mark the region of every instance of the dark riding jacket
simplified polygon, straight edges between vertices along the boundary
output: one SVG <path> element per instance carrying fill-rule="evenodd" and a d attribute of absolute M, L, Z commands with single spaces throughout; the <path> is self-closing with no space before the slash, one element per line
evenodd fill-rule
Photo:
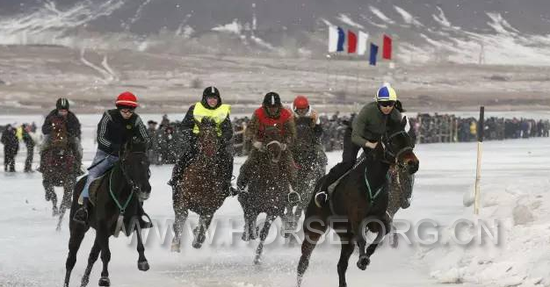
<path fill-rule="evenodd" d="M 107 110 L 98 124 L 97 135 L 98 148 L 106 153 L 117 156 L 122 145 L 129 141 L 132 137 L 136 137 L 140 140 L 145 142 L 149 146 L 150 140 L 147 130 L 140 117 L 135 113 L 127 120 L 123 118 L 118 109 Z"/>
<path fill-rule="evenodd" d="M 76 116 L 73 112 L 69 111 L 66 117 L 60 116 L 57 109 L 53 109 L 46 117 L 44 123 L 42 126 L 42 132 L 44 135 L 48 135 L 52 132 L 53 128 L 52 123 L 54 118 L 58 118 L 63 120 L 66 124 L 67 131 L 69 138 L 75 137 L 81 139 L 81 124 Z"/>
<path fill-rule="evenodd" d="M 372 142 L 378 142 L 387 130 L 387 121 L 400 122 L 402 118 L 401 114 L 395 107 L 389 115 L 385 115 L 379 108 L 377 102 L 371 102 L 363 107 L 358 115 L 354 119 L 352 125 L 352 142 L 360 147 L 364 147 L 367 141 Z"/>

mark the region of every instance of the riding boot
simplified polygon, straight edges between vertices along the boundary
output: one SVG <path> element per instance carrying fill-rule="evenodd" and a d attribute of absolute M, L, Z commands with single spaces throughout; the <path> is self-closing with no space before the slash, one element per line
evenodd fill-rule
<path fill-rule="evenodd" d="M 88 212 L 89 202 L 89 198 L 85 197 L 84 196 L 82 205 L 75 213 L 73 219 L 76 223 L 83 225 L 87 225 L 88 223 Z"/>

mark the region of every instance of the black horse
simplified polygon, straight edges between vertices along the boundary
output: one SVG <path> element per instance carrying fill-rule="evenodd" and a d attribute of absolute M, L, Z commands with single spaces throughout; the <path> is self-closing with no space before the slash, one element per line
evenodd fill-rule
<path fill-rule="evenodd" d="M 64 215 L 66 211 L 71 205 L 71 196 L 76 182 L 78 171 L 75 164 L 76 158 L 71 147 L 66 126 L 57 119 L 53 121 L 53 128 L 50 137 L 50 143 L 48 148 L 41 152 L 41 170 L 43 179 L 42 183 L 45 190 L 45 199 L 52 202 L 52 216 L 59 215 L 57 227 L 57 231 L 60 230 Z M 58 199 L 54 189 L 56 187 L 63 187 L 63 194 L 62 201 L 58 210 L 57 203 Z"/>
<path fill-rule="evenodd" d="M 69 253 L 66 263 L 66 273 L 64 286 L 68 287 L 71 273 L 76 262 L 76 256 L 81 243 L 90 226 L 96 230 L 96 235 L 94 243 L 89 255 L 87 267 L 83 276 L 81 286 L 86 286 L 93 266 L 101 250 L 101 258 L 103 262 L 103 268 L 99 282 L 99 286 L 110 286 L 108 267 L 111 255 L 109 248 L 109 237 L 113 235 L 118 236 L 118 232 L 123 229 L 128 237 L 135 229 L 137 236 L 137 250 L 139 254 L 138 269 L 145 272 L 149 269 L 149 265 L 144 255 L 144 248 L 140 231 L 140 217 L 144 215 L 141 202 L 149 197 L 151 189 L 149 182 L 150 175 L 148 158 L 146 152 L 146 145 L 141 142 L 129 142 L 122 150 L 120 154 L 120 160 L 107 172 L 93 183 L 90 188 L 92 205 L 89 209 L 89 226 L 84 226 L 71 220 L 70 227 Z M 85 176 L 76 185 L 70 215 L 72 219 L 79 206 L 77 202 L 86 180 Z"/>
<path fill-rule="evenodd" d="M 299 117 L 295 120 L 297 132 L 297 137 L 291 148 L 293 158 L 297 166 L 297 179 L 293 188 L 295 192 L 290 194 L 286 209 L 281 232 L 285 237 L 289 237 L 289 232 L 294 232 L 298 224 L 299 220 L 307 206 L 313 194 L 315 184 L 321 177 L 325 175 L 327 161 L 327 157 L 314 130 L 315 123 L 311 117 Z M 292 198 L 293 194 L 296 198 Z"/>
<path fill-rule="evenodd" d="M 329 226 L 333 228 L 340 238 L 341 242 L 341 253 L 338 265 L 339 287 L 347 286 L 345 276 L 349 259 L 355 248 L 355 243 L 359 245 L 360 255 L 357 266 L 364 271 L 370 262 L 370 257 L 374 252 L 378 244 L 390 230 L 390 219 L 386 212 L 388 206 L 387 177 L 390 165 L 395 163 L 404 167 L 412 174 L 418 170 L 419 162 L 413 152 L 413 144 L 410 137 L 404 130 L 406 119 L 389 127 L 388 133 L 383 141 L 385 145 L 385 150 L 380 143 L 364 160 L 360 162 L 338 183 L 330 197 L 330 201 L 320 208 L 315 203 L 314 198 L 310 201 L 306 214 L 304 225 L 304 240 L 302 244 L 302 253 L 298 267 L 297 285 L 300 286 L 312 252 L 321 236 L 325 233 Z M 367 230 L 377 234 L 377 238 L 367 247 L 365 234 Z M 318 182 L 315 190 L 319 191 L 322 179 Z"/>
<path fill-rule="evenodd" d="M 260 151 L 254 162 L 249 163 L 254 165 L 254 169 L 251 175 L 247 175 L 250 179 L 248 186 L 248 192 L 243 192 L 239 194 L 238 199 L 243 209 L 245 225 L 242 238 L 245 242 L 258 237 L 258 229 L 256 226 L 257 218 L 260 213 L 265 213 L 266 217 L 265 222 L 259 235 L 260 241 L 256 250 L 254 264 L 260 264 L 265 241 L 268 235 L 271 226 L 277 217 L 282 217 L 290 190 L 290 183 L 287 175 L 281 171 L 281 165 L 289 164 L 282 159 L 283 152 L 280 133 L 277 128 L 267 128 L 265 134 L 265 141 L 267 144 Z"/>

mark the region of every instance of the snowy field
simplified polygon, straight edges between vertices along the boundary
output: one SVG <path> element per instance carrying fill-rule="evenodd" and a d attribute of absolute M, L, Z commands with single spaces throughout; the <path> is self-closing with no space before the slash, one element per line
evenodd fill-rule
<path fill-rule="evenodd" d="M 550 170 L 548 150 L 550 138 L 524 140 L 514 140 L 484 143 L 483 169 L 481 187 L 483 193 L 480 219 L 489 222 L 496 220 L 501 223 L 498 244 L 492 244 L 490 238 L 481 247 L 474 243 L 462 245 L 451 242 L 447 244 L 442 243 L 448 236 L 450 228 L 460 219 L 473 220 L 472 207 L 464 208 L 463 197 L 472 191 L 475 175 L 476 143 L 418 145 L 416 151 L 420 164 L 411 208 L 397 213 L 396 219 L 410 222 L 414 227 L 421 220 L 436 221 L 440 227 L 436 232 L 442 240 L 431 244 L 422 244 L 411 235 L 412 244 L 406 244 L 403 239 L 396 250 L 385 244 L 373 255 L 371 264 L 365 272 L 356 269 L 357 252 L 351 257 L 348 272 L 348 286 L 446 286 L 450 283 L 464 283 L 460 286 L 550 286 L 550 193 Z M 144 273 L 137 270 L 137 252 L 131 239 L 121 237 L 111 239 L 112 258 L 110 268 L 111 286 L 186 286 L 209 287 L 220 286 L 243 287 L 293 286 L 295 282 L 296 268 L 300 253 L 299 247 L 286 245 L 273 228 L 265 250 L 263 263 L 260 267 L 252 264 L 256 242 L 246 244 L 240 240 L 242 224 L 242 211 L 236 198 L 229 198 L 216 214 L 217 229 L 212 244 L 205 244 L 201 250 L 195 250 L 190 245 L 192 238 L 186 233 L 182 253 L 171 253 L 168 244 L 171 234 L 165 224 L 173 219 L 170 188 L 166 185 L 171 173 L 171 166 L 151 166 L 153 192 L 145 207 L 157 226 L 146 235 L 146 254 L 152 269 Z M 51 218 L 51 204 L 45 201 L 40 174 L 7 174 L 0 170 L 0 286 L 62 286 L 69 233 L 66 217 L 61 233 L 55 231 L 57 218 Z M 336 286 L 338 282 L 336 267 L 340 252 L 339 245 L 330 245 L 328 240 L 313 253 L 309 269 L 304 278 L 304 286 Z M 91 162 L 95 147 L 92 136 L 100 115 L 82 115 L 86 167 Z M 72 286 L 78 286 L 95 233 L 90 231 L 81 247 L 72 279 Z M 0 116 L 0 123 L 42 121 L 42 116 Z M 99 259 L 92 274 L 90 286 L 96 286 L 101 267 Z M 333 151 L 329 156 L 329 166 L 336 165 L 342 154 Z M 17 158 L 17 170 L 22 171 L 25 151 L 23 146 Z M 235 158 L 235 176 L 246 158 Z M 188 223 L 193 227 L 197 222 L 197 216 L 191 215 Z M 159 119 L 158 115 L 147 115 L 144 120 Z"/>

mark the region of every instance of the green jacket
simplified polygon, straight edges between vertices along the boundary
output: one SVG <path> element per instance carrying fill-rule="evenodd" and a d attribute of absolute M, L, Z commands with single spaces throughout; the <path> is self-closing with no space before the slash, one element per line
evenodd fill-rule
<path fill-rule="evenodd" d="M 378 142 L 387 129 L 387 123 L 388 119 L 395 122 L 400 122 L 402 118 L 401 114 L 395 107 L 389 115 L 385 115 L 379 110 L 377 102 L 371 102 L 363 107 L 359 113 L 354 119 L 352 125 L 352 142 L 359 146 L 364 147 L 367 141 L 372 142 Z"/>

